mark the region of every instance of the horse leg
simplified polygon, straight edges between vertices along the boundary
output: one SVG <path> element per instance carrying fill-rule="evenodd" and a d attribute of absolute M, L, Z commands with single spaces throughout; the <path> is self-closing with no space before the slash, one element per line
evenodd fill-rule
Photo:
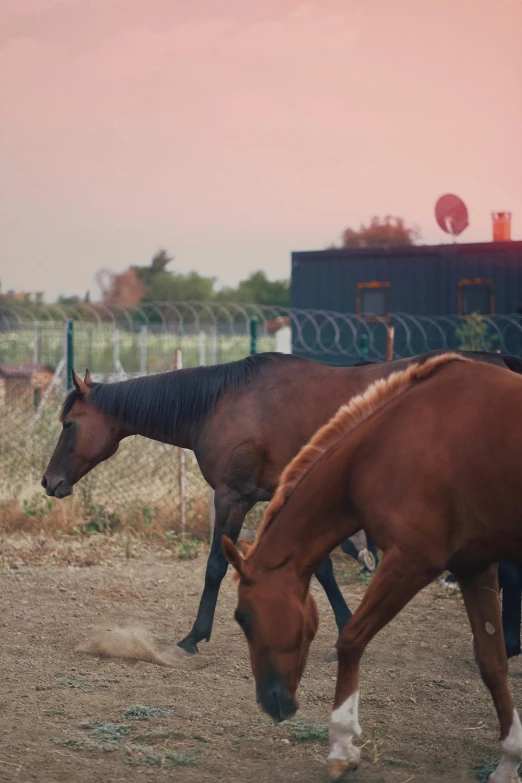
<path fill-rule="evenodd" d="M 347 539 L 340 545 L 343 552 L 362 564 L 370 572 L 374 571 L 378 563 L 378 554 L 375 545 L 366 532 L 364 534 L 366 541 L 366 547 L 359 550 L 350 538 Z"/>
<path fill-rule="evenodd" d="M 190 633 L 177 645 L 190 654 L 199 652 L 197 644 L 203 640 L 209 641 L 211 634 L 215 610 L 220 587 L 227 570 L 228 564 L 223 552 L 221 539 L 224 534 L 236 543 L 246 515 L 255 502 L 230 493 L 224 494 L 216 492 L 215 497 L 215 520 L 213 540 L 206 568 L 204 589 L 200 602 L 196 619 Z"/>
<path fill-rule="evenodd" d="M 373 638 L 418 592 L 432 581 L 441 570 L 430 564 L 414 563 L 397 549 L 391 549 L 385 553 L 372 581 L 352 618 L 343 630 L 338 647 L 339 664 L 334 704 L 329 726 L 330 752 L 328 759 L 329 772 L 332 780 L 338 780 L 349 770 L 357 768 L 361 750 L 353 745 L 354 738 L 360 736 L 361 731 L 358 720 L 359 684 L 359 667 L 361 658 L 366 647 Z"/>
<path fill-rule="evenodd" d="M 366 533 L 367 543 L 367 549 L 372 556 L 375 564 L 375 569 L 377 566 L 379 561 L 377 548 L 375 544 L 371 538 Z"/>
<path fill-rule="evenodd" d="M 460 587 L 474 637 L 481 676 L 492 697 L 499 718 L 502 755 L 499 765 L 489 779 L 491 783 L 520 783 L 517 771 L 522 759 L 522 727 L 508 685 L 508 665 L 502 629 L 502 619 L 499 599 L 497 571 L 496 566 L 492 566 L 474 578 L 459 578 Z"/>
<path fill-rule="evenodd" d="M 506 650 L 508 659 L 519 655 L 521 651 L 520 637 L 521 619 L 521 601 L 522 599 L 520 581 L 520 567 L 515 565 L 500 563 L 498 572 L 499 586 L 502 591 L 502 621 Z"/>
<path fill-rule="evenodd" d="M 332 560 L 329 555 L 314 573 L 316 577 L 323 588 L 333 609 L 339 634 L 353 615 L 347 605 L 334 576 Z M 329 663 L 337 660 L 337 650 L 335 645 L 326 656 L 325 659 Z"/>

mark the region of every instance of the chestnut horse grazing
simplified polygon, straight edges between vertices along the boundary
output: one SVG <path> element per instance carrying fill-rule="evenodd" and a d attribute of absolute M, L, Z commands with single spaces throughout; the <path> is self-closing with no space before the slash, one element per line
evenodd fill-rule
<path fill-rule="evenodd" d="M 286 719 L 297 711 L 296 692 L 318 623 L 317 607 L 309 591 L 311 577 L 318 564 L 345 538 L 364 528 L 383 552 L 381 563 L 356 612 L 343 630 L 338 647 L 339 661 L 336 692 L 330 723 L 329 773 L 334 781 L 358 766 L 361 751 L 352 743 L 361 733 L 358 716 L 360 659 L 370 640 L 422 589 L 447 568 L 458 578 L 474 637 L 481 676 L 491 693 L 499 719 L 502 757 L 490 780 L 495 783 L 515 783 L 522 756 L 522 728 L 508 685 L 496 562 L 522 562 L 522 378 L 505 370 L 468 360 L 456 354 L 445 354 L 410 367 L 376 383 L 340 409 L 287 466 L 252 547 L 241 543 L 242 556 L 227 537 L 223 537 L 224 553 L 239 575 L 237 618 L 248 641 L 259 703 L 276 720 Z"/>
<path fill-rule="evenodd" d="M 63 429 L 42 481 L 48 495 L 62 498 L 72 493 L 75 484 L 94 467 L 114 454 L 123 438 L 137 434 L 176 446 L 192 449 L 205 479 L 215 491 L 215 519 L 214 538 L 208 560 L 202 597 L 192 630 L 178 645 L 188 652 L 197 653 L 200 640 L 210 639 L 218 593 L 228 565 L 221 546 L 221 537 L 224 533 L 236 542 L 247 513 L 258 501 L 270 501 L 284 468 L 313 434 L 350 398 L 360 393 L 376 380 L 416 362 L 422 362 L 441 351 L 417 357 L 358 367 L 335 368 L 290 355 L 264 353 L 226 364 L 180 370 L 108 384 L 92 383 L 88 372 L 83 381 L 73 373 L 74 388 L 64 402 L 61 418 Z M 332 563 L 329 555 L 318 567 L 316 574 L 332 606 L 339 632 L 352 615 L 334 578 Z M 492 353 L 473 352 L 468 354 L 471 358 L 522 372 L 522 363 L 519 359 Z"/>

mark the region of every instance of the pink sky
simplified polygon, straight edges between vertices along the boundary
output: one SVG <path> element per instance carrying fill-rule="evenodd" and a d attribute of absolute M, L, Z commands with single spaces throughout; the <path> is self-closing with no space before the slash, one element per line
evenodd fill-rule
<path fill-rule="evenodd" d="M 522 11 L 520 0 L 327 0 L 309 4 L 285 0 L 190 0 L 2 0 L 0 7 L 0 278 L 3 289 L 46 290 L 48 297 L 86 291 L 100 266 L 121 270 L 131 263 L 145 263 L 160 245 L 176 255 L 176 267 L 183 271 L 194 269 L 232 283 L 259 267 L 275 278 L 288 276 L 291 250 L 323 248 L 337 239 L 344 226 L 356 226 L 374 214 L 398 214 L 419 225 L 425 242 L 447 241 L 432 217 L 435 199 L 444 192 L 458 192 L 469 206 L 471 224 L 461 241 L 485 241 L 491 239 L 491 210 L 513 210 L 513 238 L 522 238 Z"/>

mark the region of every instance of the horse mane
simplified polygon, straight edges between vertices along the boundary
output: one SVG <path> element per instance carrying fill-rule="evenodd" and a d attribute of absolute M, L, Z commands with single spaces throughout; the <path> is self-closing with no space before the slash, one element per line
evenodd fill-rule
<path fill-rule="evenodd" d="M 285 505 L 295 488 L 313 467 L 317 460 L 341 441 L 356 427 L 396 397 L 408 390 L 416 382 L 426 379 L 442 366 L 454 361 L 471 361 L 464 356 L 451 352 L 432 357 L 422 364 L 415 363 L 400 371 L 395 371 L 385 378 L 378 379 L 363 392 L 341 406 L 335 415 L 314 434 L 282 472 L 277 489 L 265 512 L 264 519 L 259 527 L 256 539 L 246 555 L 246 560 L 253 554 L 262 536 L 270 526 L 280 510 Z"/>
<path fill-rule="evenodd" d="M 277 363 L 301 360 L 292 354 L 268 353 L 252 354 L 240 360 L 223 364 L 184 369 L 140 377 L 108 384 L 97 383 L 88 385 L 91 390 L 87 400 L 93 407 L 125 424 L 134 426 L 151 435 L 174 435 L 182 429 L 196 425 L 214 410 L 220 398 L 226 391 L 243 389 L 255 380 L 264 367 Z M 66 417 L 77 400 L 81 398 L 81 393 L 74 389 L 66 397 L 61 409 L 60 421 Z"/>

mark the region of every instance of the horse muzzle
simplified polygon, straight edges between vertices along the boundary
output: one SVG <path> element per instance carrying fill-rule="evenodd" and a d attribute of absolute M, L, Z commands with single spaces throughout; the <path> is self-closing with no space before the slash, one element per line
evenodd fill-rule
<path fill-rule="evenodd" d="M 45 473 L 40 484 L 45 488 L 47 496 L 55 497 L 61 499 L 72 494 L 72 486 L 68 483 L 64 477 L 58 476 L 51 476 Z"/>
<path fill-rule="evenodd" d="M 270 676 L 262 680 L 259 686 L 257 696 L 257 702 L 261 707 L 274 721 L 278 723 L 290 718 L 297 712 L 298 706 L 297 702 L 291 695 L 286 687 L 278 677 Z"/>

